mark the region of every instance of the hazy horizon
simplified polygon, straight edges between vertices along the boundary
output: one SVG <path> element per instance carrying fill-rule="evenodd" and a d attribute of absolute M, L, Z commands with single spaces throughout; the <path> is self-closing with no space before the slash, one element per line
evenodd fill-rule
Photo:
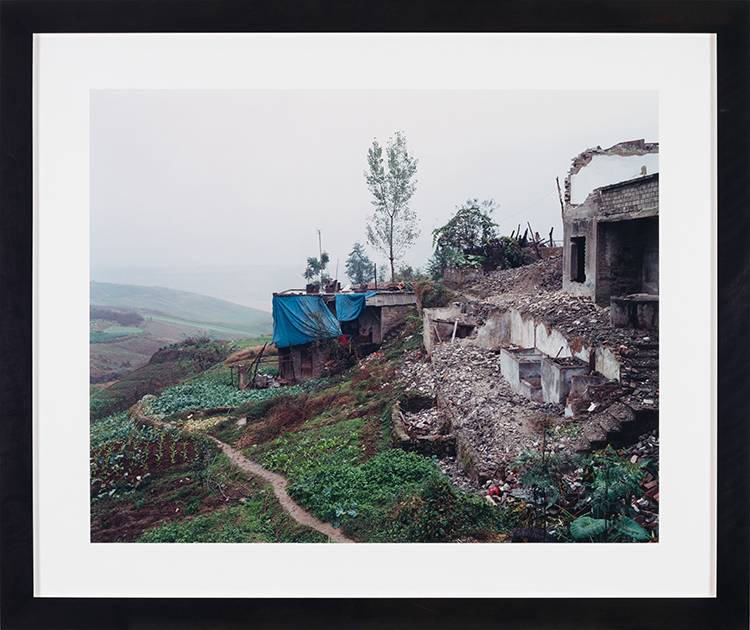
<path fill-rule="evenodd" d="M 503 236 L 528 223 L 543 237 L 562 238 L 561 208 L 555 179 L 563 181 L 575 156 L 593 146 L 607 147 L 628 140 L 658 141 L 658 92 L 651 91 L 362 90 L 92 90 L 91 99 L 90 269 L 92 281 L 157 285 L 204 294 L 245 305 L 270 303 L 272 292 L 301 287 L 307 257 L 319 254 L 318 229 L 330 258 L 329 272 L 346 284 L 345 261 L 357 240 L 379 268 L 387 269 L 386 258 L 366 243 L 365 224 L 373 208 L 364 177 L 367 151 L 375 137 L 384 146 L 396 131 L 404 131 L 409 149 L 419 161 L 416 192 L 410 205 L 419 218 L 420 238 L 404 257 L 403 264 L 424 269 L 432 254 L 431 231 L 445 224 L 458 206 L 470 198 L 494 199 L 499 208 L 494 217 Z"/>

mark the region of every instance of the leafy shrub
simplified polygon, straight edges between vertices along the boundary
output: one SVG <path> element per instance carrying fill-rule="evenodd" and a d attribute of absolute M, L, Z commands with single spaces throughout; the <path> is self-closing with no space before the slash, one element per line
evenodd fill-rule
<path fill-rule="evenodd" d="M 628 516 L 633 513 L 632 502 L 640 488 L 644 475 L 643 469 L 649 465 L 649 460 L 635 463 L 617 453 L 610 445 L 603 450 L 595 453 L 587 458 L 583 479 L 587 492 L 587 501 L 591 507 L 591 515 L 581 517 L 573 521 L 570 526 L 570 533 L 577 540 L 583 539 L 605 541 L 617 541 L 623 536 L 629 539 L 645 541 L 651 538 L 648 530 Z"/>
<path fill-rule="evenodd" d="M 292 395 L 301 393 L 314 387 L 314 383 L 310 382 L 287 388 L 282 388 L 259 390 L 239 390 L 228 383 L 222 382 L 215 378 L 195 379 L 191 382 L 175 386 L 163 392 L 159 398 L 149 402 L 150 411 L 159 414 L 170 414 L 193 409 L 203 409 L 217 407 L 236 407 L 248 402 L 258 402 L 284 395 Z"/>
<path fill-rule="evenodd" d="M 324 542 L 327 537 L 317 532 L 312 532 L 283 517 L 277 520 L 271 511 L 272 505 L 274 510 L 278 509 L 273 501 L 267 501 L 264 495 L 259 494 L 242 505 L 237 505 L 206 515 L 196 517 L 186 522 L 168 522 L 145 532 L 136 542 L 153 543 L 236 543 L 259 542 L 263 543 L 280 542 Z"/>
<path fill-rule="evenodd" d="M 260 461 L 263 466 L 272 470 L 283 473 L 290 480 L 294 481 L 310 475 L 324 468 L 356 463 L 361 459 L 361 450 L 357 447 L 358 433 L 355 429 L 346 434 L 327 437 L 322 436 L 317 431 L 315 435 L 287 435 L 281 438 L 274 444 L 274 448 L 266 452 Z"/>
<path fill-rule="evenodd" d="M 447 306 L 452 302 L 458 300 L 459 296 L 448 288 L 441 282 L 432 282 L 425 280 L 416 283 L 415 287 L 415 291 L 417 302 L 419 309 L 426 308 L 434 308 Z"/>
<path fill-rule="evenodd" d="M 181 429 L 170 427 L 157 427 L 137 425 L 128 418 L 127 413 L 121 413 L 90 425 L 90 488 L 92 503 L 110 498 L 119 498 L 144 489 L 151 481 L 149 464 L 158 466 L 166 449 L 172 465 L 176 463 L 177 446 L 179 443 L 181 463 L 189 457 L 188 448 L 189 442 L 183 440 Z"/>
<path fill-rule="evenodd" d="M 377 456 L 358 466 L 347 463 L 322 469 L 289 487 L 290 495 L 320 518 L 337 526 L 342 524 L 348 533 L 357 533 L 362 537 L 375 542 L 406 542 L 451 540 L 487 529 L 496 529 L 497 515 L 492 507 L 480 498 L 463 494 L 453 489 L 448 480 L 439 473 L 435 461 L 416 454 L 394 449 Z"/>
<path fill-rule="evenodd" d="M 393 449 L 377 456 L 358 466 L 349 463 L 325 468 L 303 479 L 290 487 L 289 492 L 291 496 L 313 511 L 316 515 L 325 520 L 330 520 L 338 505 L 353 501 L 358 504 L 384 505 L 388 500 L 394 498 L 398 491 L 408 488 L 415 489 L 429 478 L 437 474 L 437 468 L 433 461 L 414 453 L 407 453 L 398 449 Z"/>
<path fill-rule="evenodd" d="M 390 512 L 390 517 L 387 521 L 390 525 L 387 529 L 390 539 L 406 542 L 450 542 L 467 536 L 484 537 L 487 532 L 497 528 L 498 517 L 497 510 L 486 501 L 475 495 L 461 493 L 454 488 L 445 476 L 435 476 L 427 481 L 418 492 L 413 494 L 397 504 Z"/>

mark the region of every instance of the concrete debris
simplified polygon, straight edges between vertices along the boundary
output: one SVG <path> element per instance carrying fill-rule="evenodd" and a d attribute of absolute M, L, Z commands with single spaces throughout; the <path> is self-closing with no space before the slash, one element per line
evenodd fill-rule
<path fill-rule="evenodd" d="M 416 350 L 405 355 L 397 376 L 405 391 L 405 402 L 398 414 L 405 434 L 413 441 L 449 435 L 455 440 L 455 450 L 439 457 L 440 467 L 458 485 L 486 495 L 490 486 L 500 490 L 493 500 L 502 502 L 522 488 L 511 463 L 524 449 L 542 449 L 542 425 L 550 422 L 554 434 L 545 447 L 558 452 L 587 453 L 610 444 L 616 448 L 627 447 L 631 457 L 658 460 L 658 398 L 659 380 L 658 331 L 610 327 L 608 308 L 599 307 L 588 298 L 571 295 L 561 290 L 561 253 L 525 267 L 486 273 L 461 289 L 478 297 L 460 304 L 461 315 L 475 328 L 466 339 L 443 335 L 431 346 L 429 359 Z M 589 379 L 583 395 L 572 390 L 567 403 L 534 402 L 514 392 L 501 373 L 501 349 L 476 346 L 477 333 L 496 311 L 511 308 L 561 332 L 572 346 L 578 338 L 591 348 L 609 348 L 618 357 L 620 381 L 596 375 L 575 378 Z M 647 523 L 658 521 L 658 479 L 656 484 L 638 508 Z M 582 490 L 580 470 L 569 479 L 572 488 Z M 552 360 L 564 360 L 551 355 Z"/>

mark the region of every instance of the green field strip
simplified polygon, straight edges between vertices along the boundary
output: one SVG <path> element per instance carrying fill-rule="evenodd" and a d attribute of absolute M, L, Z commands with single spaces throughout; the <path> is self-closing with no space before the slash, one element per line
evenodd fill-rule
<path fill-rule="evenodd" d="M 221 332 L 227 334 L 233 334 L 245 336 L 256 336 L 260 334 L 258 327 L 238 328 L 232 328 L 225 326 L 208 323 L 188 322 L 174 318 L 150 314 L 146 318 L 167 323 L 203 330 L 207 330 L 210 332 Z M 265 327 L 260 330 L 266 330 Z"/>

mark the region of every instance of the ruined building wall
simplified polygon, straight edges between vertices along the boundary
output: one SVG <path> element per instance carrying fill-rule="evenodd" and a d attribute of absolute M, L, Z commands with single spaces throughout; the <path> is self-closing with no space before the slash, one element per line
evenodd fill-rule
<path fill-rule="evenodd" d="M 359 331 L 360 335 L 372 334 L 372 343 L 382 343 L 381 330 L 381 325 L 378 312 L 381 309 L 374 307 L 366 307 L 357 319 Z"/>
<path fill-rule="evenodd" d="M 535 348 L 546 355 L 554 357 L 576 357 L 586 362 L 595 370 L 610 379 L 620 380 L 620 364 L 613 350 L 607 347 L 590 347 L 586 340 L 579 337 L 569 339 L 560 330 L 551 328 L 529 316 L 524 316 L 515 309 L 495 311 L 487 317 L 483 326 L 479 328 L 475 339 L 456 341 L 495 350 L 512 344 L 524 348 Z M 424 309 L 424 344 L 428 354 L 438 340 L 429 333 L 433 328 L 432 320 L 437 319 L 448 320 L 453 317 L 460 317 L 460 307 L 447 307 L 438 309 Z"/>
<path fill-rule="evenodd" d="M 659 185 L 658 174 L 601 188 L 595 191 L 579 206 L 567 206 L 564 218 L 563 289 L 569 293 L 590 297 L 600 304 L 607 306 L 610 297 L 638 293 L 658 294 L 658 205 Z"/>
<path fill-rule="evenodd" d="M 587 149 L 573 159 L 571 167 L 564 183 L 564 200 L 566 206 L 582 204 L 590 193 L 596 189 L 607 185 L 632 179 L 644 175 L 649 175 L 659 171 L 658 153 L 659 149 L 658 143 L 646 143 L 643 139 L 619 143 L 607 149 L 599 147 Z"/>
<path fill-rule="evenodd" d="M 610 296 L 622 296 L 639 293 L 658 295 L 658 217 L 618 222 L 602 222 L 598 224 L 597 274 L 595 296 L 595 302 L 608 306 Z"/>
<path fill-rule="evenodd" d="M 389 332 L 405 322 L 408 314 L 415 307 L 408 305 L 396 305 L 392 306 L 384 306 L 380 309 L 381 323 L 381 332 L 382 340 L 386 338 Z"/>

